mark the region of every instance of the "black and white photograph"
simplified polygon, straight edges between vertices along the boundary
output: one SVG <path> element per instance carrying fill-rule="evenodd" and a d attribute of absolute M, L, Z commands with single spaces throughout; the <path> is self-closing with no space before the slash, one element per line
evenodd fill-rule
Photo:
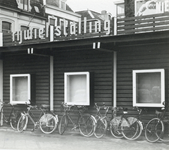
<path fill-rule="evenodd" d="M 169 0 L 0 0 L 0 150 L 110 150 L 169 150 Z"/>

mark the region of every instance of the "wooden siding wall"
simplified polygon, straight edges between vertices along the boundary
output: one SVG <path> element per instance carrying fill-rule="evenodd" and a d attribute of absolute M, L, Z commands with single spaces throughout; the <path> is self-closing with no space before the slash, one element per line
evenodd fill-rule
<path fill-rule="evenodd" d="M 61 111 L 60 106 L 63 101 L 64 103 L 64 73 L 67 72 L 83 72 L 88 71 L 90 72 L 91 80 L 91 105 L 88 112 L 95 113 L 95 109 L 94 109 L 92 104 L 97 103 L 101 105 L 104 101 L 107 106 L 112 106 L 113 98 L 113 74 L 112 69 L 113 57 L 113 53 L 99 51 L 91 50 L 80 50 L 78 51 L 62 51 L 55 53 L 54 54 L 54 107 L 57 113 L 61 115 L 60 109 Z"/>
<path fill-rule="evenodd" d="M 5 103 L 10 101 L 10 74 L 30 74 L 34 76 L 33 83 L 35 87 L 34 86 L 34 90 L 32 94 L 35 94 L 35 98 L 36 102 L 37 105 L 42 104 L 49 104 L 49 57 L 38 56 L 34 55 L 29 55 L 25 53 L 27 53 L 26 50 L 23 54 L 23 52 L 5 53 L 3 56 L 3 62 L 4 66 L 3 67 L 4 71 L 3 76 L 4 74 L 4 78 L 3 80 L 4 84 L 3 86 L 4 90 L 3 95 Z"/>
<path fill-rule="evenodd" d="M 119 51 L 117 53 L 117 106 L 130 107 L 132 107 L 132 102 L 133 98 L 132 93 L 133 93 L 132 88 L 132 82 L 133 84 L 132 77 L 132 72 L 133 70 L 156 69 L 164 68 L 165 70 L 165 91 L 166 103 L 166 107 L 167 109 L 169 105 L 168 103 L 169 91 L 168 86 L 169 88 L 169 81 L 168 83 L 169 77 L 169 53 L 168 49 L 169 45 L 165 44 L 153 44 L 155 45 L 135 46 L 119 47 Z M 155 109 L 157 108 L 147 108 L 150 112 L 147 118 L 148 121 L 149 117 L 149 116 L 154 115 Z"/>

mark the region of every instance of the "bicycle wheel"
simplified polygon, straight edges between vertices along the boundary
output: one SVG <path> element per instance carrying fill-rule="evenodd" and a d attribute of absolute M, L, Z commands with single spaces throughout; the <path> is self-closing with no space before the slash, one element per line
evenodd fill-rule
<path fill-rule="evenodd" d="M 89 114 L 83 114 L 78 120 L 78 122 L 80 133 L 81 134 L 86 137 L 88 137 L 92 136 L 94 132 L 95 124 L 93 119 L 91 115 Z"/>
<path fill-rule="evenodd" d="M 21 117 L 21 113 L 17 111 L 15 111 L 17 112 L 13 111 L 12 116 L 10 118 L 10 125 L 12 129 L 16 130 L 17 129 L 17 125 L 20 117 Z"/>
<path fill-rule="evenodd" d="M 123 138 L 123 136 L 121 132 L 121 125 L 120 127 L 121 120 L 121 116 L 116 116 L 118 117 L 114 117 L 110 122 L 110 131 L 113 137 L 118 138 L 118 139 Z"/>
<path fill-rule="evenodd" d="M 107 129 L 107 121 L 108 120 L 104 119 L 99 118 L 101 119 L 97 120 L 96 126 L 94 134 L 96 138 L 100 138 L 103 137 Z"/>
<path fill-rule="evenodd" d="M 28 117 L 26 115 L 22 114 L 18 121 L 17 128 L 17 130 L 20 132 L 24 132 L 22 131 L 26 130 L 27 125 L 28 121 Z"/>
<path fill-rule="evenodd" d="M 61 134 L 62 135 L 65 131 L 68 125 L 68 119 L 66 115 L 63 115 L 59 123 L 58 128 L 59 134 Z"/>
<path fill-rule="evenodd" d="M 157 142 L 160 138 L 162 135 L 164 131 L 164 125 L 162 121 L 158 118 L 154 118 L 150 120 L 147 124 L 145 130 L 145 136 L 147 141 L 153 143 L 153 142 Z"/>
<path fill-rule="evenodd" d="M 40 119 L 40 129 L 43 133 L 48 134 L 52 133 L 53 132 L 54 132 L 57 126 L 57 121 L 55 117 L 56 116 L 54 116 L 51 114 L 44 114 Z"/>
<path fill-rule="evenodd" d="M 126 138 L 128 140 L 135 140 L 135 139 L 139 137 L 137 136 L 139 132 L 142 132 L 141 128 L 142 130 L 142 127 L 140 121 L 136 120 L 138 119 L 134 117 L 130 117 L 126 118 L 123 118 L 122 120 L 121 127 L 122 133 L 125 139 Z"/>

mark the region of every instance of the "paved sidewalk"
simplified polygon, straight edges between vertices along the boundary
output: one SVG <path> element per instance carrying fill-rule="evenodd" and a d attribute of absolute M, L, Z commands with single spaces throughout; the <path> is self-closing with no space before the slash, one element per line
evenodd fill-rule
<path fill-rule="evenodd" d="M 136 141 L 130 141 L 123 139 L 116 139 L 109 135 L 107 135 L 100 139 L 98 139 L 93 136 L 89 138 L 84 137 L 82 136 L 77 132 L 67 132 L 62 135 L 59 135 L 57 130 L 52 134 L 47 135 L 42 133 L 38 129 L 34 132 L 29 131 L 25 131 L 22 133 L 18 133 L 18 132 L 6 127 L 0 127 L 0 150 L 110 150 L 162 150 L 168 150 L 169 148 L 169 143 L 149 143 L 142 137 Z"/>

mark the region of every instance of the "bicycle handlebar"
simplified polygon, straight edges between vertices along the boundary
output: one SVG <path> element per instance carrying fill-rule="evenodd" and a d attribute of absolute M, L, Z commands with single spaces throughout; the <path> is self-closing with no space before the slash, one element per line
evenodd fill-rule
<path fill-rule="evenodd" d="M 68 105 L 67 103 L 63 103 L 62 101 L 61 107 L 64 108 L 65 111 L 70 111 L 70 109 L 74 107 L 75 108 L 79 109 L 78 110 L 82 108 L 82 109 L 86 109 L 86 107 L 81 105 Z"/>
<path fill-rule="evenodd" d="M 106 113 L 108 112 L 110 107 L 109 106 L 105 106 L 105 103 L 103 103 L 103 106 L 98 106 L 96 102 L 95 105 L 97 112 L 100 112 L 100 109 L 105 109 L 106 110 L 105 114 Z"/>

